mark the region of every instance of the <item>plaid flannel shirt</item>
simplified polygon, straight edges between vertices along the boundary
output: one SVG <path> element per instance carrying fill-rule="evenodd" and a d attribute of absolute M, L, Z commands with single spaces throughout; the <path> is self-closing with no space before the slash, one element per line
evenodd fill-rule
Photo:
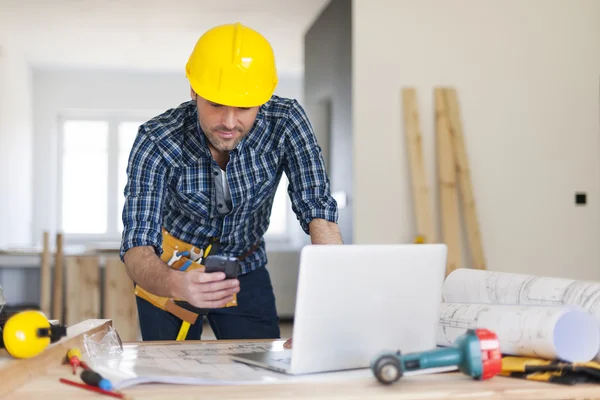
<path fill-rule="evenodd" d="M 330 183 L 325 171 L 322 153 L 304 110 L 296 100 L 273 96 L 269 102 L 261 106 L 251 131 L 230 154 L 227 170 L 227 178 L 231 196 L 231 209 L 224 213 L 216 202 L 215 177 L 220 169 L 211 154 L 198 122 L 195 102 L 189 101 L 165 112 L 141 125 L 130 154 L 127 170 L 127 183 L 124 190 L 125 200 L 122 217 L 124 226 L 120 255 L 122 260 L 126 251 L 135 246 L 154 245 L 157 254 L 162 255 L 162 228 L 179 239 L 205 249 L 212 239 L 218 238 L 221 244 L 218 255 L 240 256 L 259 243 L 258 249 L 241 262 L 241 273 L 246 273 L 267 264 L 264 235 L 268 228 L 273 199 L 283 172 L 289 179 L 288 191 L 294 212 L 303 230 L 308 234 L 308 224 L 314 217 L 337 222 L 338 216 L 337 204 L 330 193 Z"/>

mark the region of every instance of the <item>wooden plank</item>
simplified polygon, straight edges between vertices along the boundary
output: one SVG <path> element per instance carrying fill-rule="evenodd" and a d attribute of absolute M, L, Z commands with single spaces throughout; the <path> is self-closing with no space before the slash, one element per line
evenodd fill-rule
<path fill-rule="evenodd" d="M 49 346 L 43 352 L 36 356 L 29 359 L 15 359 L 7 353 L 5 349 L 0 349 L 0 399 L 12 392 L 28 382 L 35 379 L 46 372 L 51 369 L 60 367 L 65 357 L 68 350 L 73 347 L 79 347 L 82 352 L 84 351 L 83 342 L 83 334 L 93 334 L 107 329 L 111 324 L 111 320 L 89 320 L 67 328 L 67 336 Z"/>
<path fill-rule="evenodd" d="M 103 293 L 103 317 L 113 321 L 113 325 L 119 334 L 122 341 L 127 342 L 139 340 L 139 330 L 136 301 L 134 291 L 134 286 L 132 281 L 127 274 L 125 265 L 117 258 L 107 258 L 105 268 L 105 275 Z"/>
<path fill-rule="evenodd" d="M 45 231 L 43 234 L 43 248 L 41 257 L 40 276 L 40 310 L 49 318 L 51 314 L 51 297 L 50 293 L 51 285 L 51 276 L 50 259 L 51 255 L 49 241 L 49 232 Z"/>
<path fill-rule="evenodd" d="M 65 320 L 67 325 L 71 325 L 87 319 L 95 319 L 100 317 L 100 283 L 99 258 L 96 256 L 70 256 L 66 258 L 66 291 L 67 295 Z"/>
<path fill-rule="evenodd" d="M 435 105 L 438 171 L 438 177 L 441 212 L 441 223 L 442 239 L 448 248 L 448 254 L 446 274 L 448 274 L 461 266 L 461 254 L 460 227 L 458 207 L 458 197 L 455 166 L 451 141 L 447 111 L 445 105 L 444 94 L 442 88 L 434 88 Z"/>
<path fill-rule="evenodd" d="M 426 172 L 422 146 L 422 138 L 419 117 L 416 93 L 415 88 L 406 88 L 402 90 L 403 110 L 405 129 L 409 158 L 409 167 L 411 175 L 411 179 L 413 199 L 413 204 L 416 216 L 417 234 L 415 242 L 420 243 L 435 243 L 436 241 L 433 219 L 431 214 L 432 206 Z"/>
<path fill-rule="evenodd" d="M 457 94 L 455 88 L 447 88 L 445 91 L 445 99 L 448 112 L 450 131 L 457 176 L 460 190 L 462 197 L 462 208 L 466 226 L 468 245 L 471 256 L 472 267 L 477 269 L 486 270 L 486 262 L 484 254 L 479 224 L 470 171 L 459 108 Z"/>
<path fill-rule="evenodd" d="M 61 321 L 63 320 L 63 292 L 64 288 L 63 267 L 64 258 L 63 239 L 63 233 L 57 233 L 56 238 L 56 249 L 54 269 L 54 277 L 52 287 L 52 294 L 53 294 L 51 318 Z"/>

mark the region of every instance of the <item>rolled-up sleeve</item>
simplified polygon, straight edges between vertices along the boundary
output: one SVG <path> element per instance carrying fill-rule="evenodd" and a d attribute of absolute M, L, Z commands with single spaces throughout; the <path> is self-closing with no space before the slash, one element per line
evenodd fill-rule
<path fill-rule="evenodd" d="M 162 211 L 167 170 L 165 161 L 156 145 L 144 131 L 142 125 L 135 140 L 129 157 L 127 169 L 127 181 L 124 191 L 125 198 L 122 218 L 124 226 L 120 252 L 121 261 L 131 247 L 153 245 L 158 256 L 162 253 Z"/>
<path fill-rule="evenodd" d="M 338 210 L 336 201 L 331 195 L 329 178 L 326 173 L 322 150 L 318 144 L 315 134 L 304 110 L 298 102 L 294 100 L 289 110 L 289 114 L 285 129 L 286 151 L 285 171 L 289 181 L 288 192 L 292 205 L 292 209 L 305 233 L 309 234 L 309 223 L 316 218 L 323 219 L 336 223 L 338 219 Z"/>

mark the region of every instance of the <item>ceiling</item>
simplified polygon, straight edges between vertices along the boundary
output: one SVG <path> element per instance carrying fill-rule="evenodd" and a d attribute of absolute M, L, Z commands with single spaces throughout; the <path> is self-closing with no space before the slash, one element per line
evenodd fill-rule
<path fill-rule="evenodd" d="M 279 70 L 292 72 L 303 71 L 303 45 L 304 33 L 330 0 L 51 0 L 0 0 L 0 47 L 4 52 L 22 54 L 34 67 L 57 67 L 78 68 L 82 67 L 182 71 L 188 56 L 198 38 L 206 29 L 218 24 L 239 21 L 259 31 L 269 39 L 275 51 Z"/>

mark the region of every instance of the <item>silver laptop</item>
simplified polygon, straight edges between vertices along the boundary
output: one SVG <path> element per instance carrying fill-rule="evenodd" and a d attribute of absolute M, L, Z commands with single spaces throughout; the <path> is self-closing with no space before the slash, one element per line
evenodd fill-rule
<path fill-rule="evenodd" d="M 289 374 L 300 374 L 368 368 L 372 358 L 383 350 L 400 350 L 404 353 L 429 350 L 436 347 L 436 327 L 442 296 L 442 287 L 446 269 L 447 247 L 443 244 L 388 244 L 384 245 L 307 245 L 301 252 L 293 331 L 293 347 L 289 350 L 241 353 L 231 355 L 233 360 Z"/>

